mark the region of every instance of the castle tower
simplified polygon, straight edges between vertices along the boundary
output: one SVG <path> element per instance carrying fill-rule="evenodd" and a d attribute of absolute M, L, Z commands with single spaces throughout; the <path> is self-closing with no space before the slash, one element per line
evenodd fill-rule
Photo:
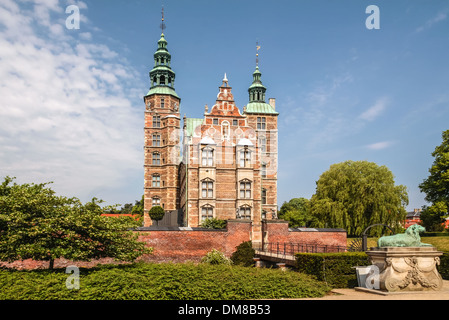
<path fill-rule="evenodd" d="M 278 206 L 277 205 L 277 180 L 278 158 L 278 126 L 277 119 L 279 114 L 275 109 L 275 99 L 269 99 L 270 104 L 266 103 L 266 87 L 262 84 L 261 77 L 262 75 L 257 64 L 253 77 L 253 82 L 248 90 L 249 96 L 249 103 L 244 109 L 244 113 L 247 117 L 248 125 L 256 131 L 257 143 L 257 160 L 256 162 L 259 166 L 261 181 L 261 187 L 260 191 L 261 197 L 261 215 L 262 219 L 269 219 L 276 218 Z"/>
<path fill-rule="evenodd" d="M 144 197 L 144 226 L 150 226 L 152 222 L 148 215 L 148 211 L 154 206 L 160 206 L 165 209 L 166 213 L 176 211 L 179 205 L 178 167 L 180 162 L 180 99 L 175 90 L 175 73 L 171 68 L 171 56 L 167 48 L 167 43 L 163 32 L 158 43 L 158 48 L 154 56 L 154 67 L 149 73 L 151 86 L 149 91 L 144 98 L 145 106 L 145 130 Z"/>

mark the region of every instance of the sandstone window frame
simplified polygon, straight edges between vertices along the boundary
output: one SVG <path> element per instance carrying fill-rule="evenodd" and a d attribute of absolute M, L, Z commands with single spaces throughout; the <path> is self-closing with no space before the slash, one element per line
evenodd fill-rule
<path fill-rule="evenodd" d="M 160 152 L 153 152 L 152 155 L 152 165 L 159 165 L 157 166 L 161 165 L 161 156 Z"/>
<path fill-rule="evenodd" d="M 248 179 L 244 179 L 239 181 L 239 199 L 252 199 L 252 181 Z"/>
<path fill-rule="evenodd" d="M 157 187 L 158 189 L 161 185 L 161 175 L 157 173 L 156 173 L 152 175 L 152 187 Z"/>
<path fill-rule="evenodd" d="M 161 198 L 159 197 L 152 197 L 152 207 L 161 206 Z"/>
<path fill-rule="evenodd" d="M 154 128 L 161 128 L 161 116 L 159 115 L 153 115 L 152 122 L 153 129 Z"/>
<path fill-rule="evenodd" d="M 252 151 L 246 147 L 243 149 L 239 150 L 238 154 L 239 156 L 239 166 L 243 168 L 246 168 L 251 166 L 252 162 Z"/>
<path fill-rule="evenodd" d="M 201 165 L 207 167 L 213 167 L 215 162 L 214 156 L 215 154 L 215 149 L 210 146 L 206 146 L 203 148 L 201 148 Z"/>
<path fill-rule="evenodd" d="M 266 130 L 266 117 L 257 117 L 257 130 Z"/>
<path fill-rule="evenodd" d="M 161 145 L 161 134 L 158 132 L 152 134 L 152 146 L 155 147 L 160 147 Z"/>
<path fill-rule="evenodd" d="M 200 181 L 201 197 L 203 199 L 213 199 L 215 196 L 214 188 L 215 186 L 215 181 L 209 178 L 207 178 Z"/>
<path fill-rule="evenodd" d="M 252 220 L 252 207 L 246 204 L 239 207 L 239 213 L 240 219 L 247 219 Z"/>
<path fill-rule="evenodd" d="M 210 205 L 211 204 L 207 204 L 202 206 L 201 207 L 201 220 L 202 222 L 206 220 L 206 219 L 210 219 L 214 218 L 214 208 L 215 210 L 214 206 Z"/>

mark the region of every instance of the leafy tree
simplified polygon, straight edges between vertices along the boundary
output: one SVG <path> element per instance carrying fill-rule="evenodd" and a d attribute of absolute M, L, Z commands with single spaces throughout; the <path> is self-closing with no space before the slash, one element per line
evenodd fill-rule
<path fill-rule="evenodd" d="M 300 227 L 305 226 L 312 220 L 312 216 L 310 214 L 310 207 L 309 200 L 305 198 L 293 198 L 288 202 L 284 202 L 279 211 L 279 218 L 288 221 L 290 227 Z"/>
<path fill-rule="evenodd" d="M 132 209 L 132 214 L 137 214 L 141 216 L 143 216 L 144 212 L 144 195 L 142 195 L 142 197 L 140 201 L 135 200 L 135 204 Z"/>
<path fill-rule="evenodd" d="M 146 247 L 145 243 L 137 241 L 138 235 L 129 230 L 140 226 L 140 222 L 128 217 L 112 218 L 101 216 L 105 209 L 98 204 L 102 202 L 95 198 L 83 205 L 79 199 L 57 196 L 53 190 L 47 186 L 51 183 L 37 184 L 12 184 L 14 178 L 6 177 L 0 188 L 0 261 L 10 261 L 30 259 L 41 261 L 49 261 L 49 268 L 53 269 L 55 259 L 62 258 L 74 261 L 88 261 L 105 257 L 111 257 L 121 261 L 133 261 L 143 254 L 151 253 L 151 249 Z"/>
<path fill-rule="evenodd" d="M 159 206 L 155 206 L 150 209 L 149 214 L 150 218 L 158 223 L 161 219 L 162 220 L 165 214 L 165 210 L 161 207 Z"/>
<path fill-rule="evenodd" d="M 423 220 L 423 224 L 429 231 L 439 229 L 441 224 L 448 213 L 449 205 L 449 130 L 447 130 L 442 133 L 442 144 L 436 147 L 432 155 L 435 159 L 429 171 L 429 176 L 419 186 L 420 190 L 426 194 L 425 200 L 432 204 L 429 206 L 424 206 L 421 218 Z"/>
<path fill-rule="evenodd" d="M 393 173 L 385 166 L 379 166 L 374 163 L 366 161 L 347 161 L 342 163 L 332 165 L 329 170 L 323 173 L 317 182 L 316 192 L 312 197 L 310 205 L 311 214 L 315 217 L 311 224 L 316 227 L 329 227 L 346 229 L 349 235 L 359 235 L 370 225 L 378 223 L 386 224 L 394 228 L 398 229 L 406 216 L 405 206 L 409 203 L 406 187 L 402 185 L 395 186 Z"/>

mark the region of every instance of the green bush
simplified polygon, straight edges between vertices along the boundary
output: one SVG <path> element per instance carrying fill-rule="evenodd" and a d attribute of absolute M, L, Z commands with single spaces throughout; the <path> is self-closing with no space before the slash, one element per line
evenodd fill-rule
<path fill-rule="evenodd" d="M 225 220 L 221 220 L 214 218 L 209 218 L 205 220 L 204 220 L 201 225 L 202 228 L 211 229 L 225 229 L 227 225 L 227 221 Z"/>
<path fill-rule="evenodd" d="M 321 297 L 331 290 L 324 282 L 320 282 L 310 276 L 295 272 L 283 272 L 277 269 L 249 268 L 238 266 L 199 264 L 167 264 L 137 263 L 139 264 L 101 266 L 91 269 L 80 269 L 80 290 L 68 290 L 65 286 L 68 275 L 61 269 L 54 272 L 45 271 L 19 271 L 0 269 L 0 300 L 229 300 L 303 298 Z"/>
<path fill-rule="evenodd" d="M 324 281 L 329 285 L 335 288 L 349 288 L 357 286 L 357 280 L 355 266 L 366 266 L 371 265 L 369 256 L 362 252 L 346 252 L 344 253 L 297 253 L 296 256 L 297 267 L 298 271 L 308 274 L 316 276 L 319 281 Z"/>
<path fill-rule="evenodd" d="M 250 241 L 245 241 L 247 242 L 243 242 L 238 246 L 236 247 L 236 251 L 232 253 L 231 257 L 230 258 L 235 265 L 241 265 L 246 267 L 253 266 L 254 264 L 255 251 L 252 246 L 252 242 Z"/>
<path fill-rule="evenodd" d="M 444 280 L 449 280 L 449 252 L 444 252 L 442 256 L 440 256 L 440 265 L 437 267 L 439 272 Z"/>
<path fill-rule="evenodd" d="M 152 207 L 149 212 L 149 215 L 152 220 L 158 221 L 162 220 L 165 214 L 165 210 L 162 207 L 158 206 L 154 206 L 156 207 Z"/>
<path fill-rule="evenodd" d="M 218 250 L 214 249 L 211 250 L 211 251 L 206 254 L 207 255 L 203 257 L 201 261 L 202 263 L 206 263 L 214 265 L 231 265 L 232 261 L 226 257 L 223 253 Z"/>

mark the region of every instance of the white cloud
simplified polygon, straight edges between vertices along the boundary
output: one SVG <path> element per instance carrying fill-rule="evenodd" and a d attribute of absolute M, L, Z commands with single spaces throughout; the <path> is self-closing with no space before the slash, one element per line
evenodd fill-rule
<path fill-rule="evenodd" d="M 373 121 L 377 119 L 383 112 L 385 110 L 388 103 L 388 99 L 384 98 L 381 98 L 376 101 L 374 105 L 361 114 L 359 118 L 363 120 L 369 121 Z"/>
<path fill-rule="evenodd" d="M 78 41 L 64 26 L 65 13 L 56 1 L 34 1 L 32 6 L 18 4 L 8 0 L 0 2 L 0 79 L 0 179 L 6 175 L 15 176 L 22 182 L 39 182 L 54 181 L 56 190 L 65 195 L 83 198 L 95 191 L 123 184 L 129 173 L 142 170 L 143 112 L 135 108 L 140 99 L 135 93 L 137 74 L 116 52 L 105 45 Z M 91 37 L 89 32 L 84 31 L 80 38 L 87 42 Z M 78 2 L 86 9 L 84 2 Z"/>
<path fill-rule="evenodd" d="M 366 148 L 368 149 L 377 151 L 378 150 L 382 150 L 387 148 L 393 145 L 395 143 L 391 141 L 382 141 L 384 142 L 379 142 L 367 145 Z"/>
<path fill-rule="evenodd" d="M 448 10 L 446 10 L 435 14 L 437 15 L 428 20 L 421 26 L 416 29 L 416 32 L 421 32 L 432 27 L 434 25 L 442 21 L 446 20 L 446 19 L 448 15 Z"/>

